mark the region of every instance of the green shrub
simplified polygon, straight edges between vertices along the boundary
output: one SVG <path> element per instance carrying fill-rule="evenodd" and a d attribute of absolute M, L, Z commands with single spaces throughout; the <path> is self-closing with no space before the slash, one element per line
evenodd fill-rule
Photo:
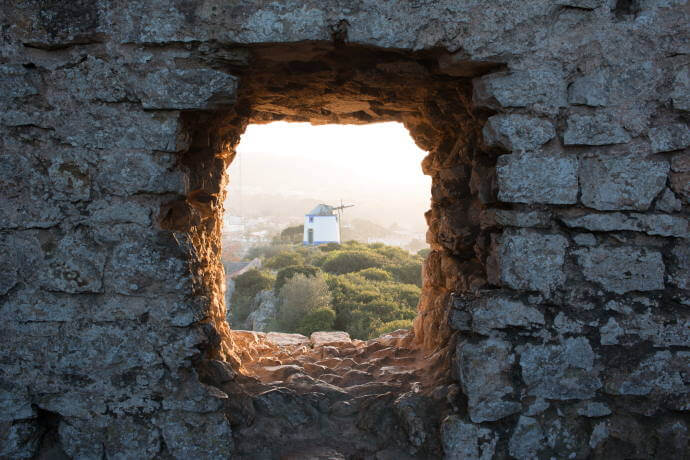
<path fill-rule="evenodd" d="M 416 310 L 422 290 L 417 285 L 391 282 L 393 283 L 387 283 L 381 286 L 380 290 L 386 297 L 407 307 Z"/>
<path fill-rule="evenodd" d="M 330 252 L 341 249 L 340 248 L 340 244 L 332 242 L 330 243 L 323 244 L 318 246 L 319 250 L 323 251 L 324 252 Z"/>
<path fill-rule="evenodd" d="M 354 272 L 372 267 L 382 267 L 384 263 L 383 257 L 373 252 L 361 250 L 341 250 L 331 252 L 326 258 L 322 265 L 322 269 L 327 272 L 335 274 L 344 274 Z"/>
<path fill-rule="evenodd" d="M 422 284 L 422 279 L 421 275 L 422 267 L 422 261 L 418 259 L 418 260 L 407 261 L 401 264 L 390 267 L 388 269 L 393 275 L 398 282 L 409 284 L 413 284 L 421 288 Z"/>
<path fill-rule="evenodd" d="M 261 290 L 271 289 L 275 280 L 273 276 L 268 272 L 255 269 L 251 269 L 235 278 L 235 290 L 231 299 L 231 306 L 234 320 L 240 322 L 244 322 L 251 311 L 251 306 L 254 298 Z"/>
<path fill-rule="evenodd" d="M 278 323 L 282 331 L 287 332 L 295 332 L 302 319 L 311 312 L 321 308 L 329 308 L 331 297 L 326 283 L 322 276 L 318 275 L 312 277 L 308 277 L 302 274 L 297 274 L 285 282 L 280 291 L 280 303 L 277 315 Z"/>
<path fill-rule="evenodd" d="M 296 225 L 298 226 L 293 226 L 283 229 L 278 237 L 276 237 L 277 240 L 284 243 L 288 243 L 297 244 L 302 243 L 303 239 L 304 229 L 304 225 Z"/>
<path fill-rule="evenodd" d="M 336 315 L 335 311 L 331 308 L 327 307 L 321 307 L 308 313 L 299 323 L 297 327 L 297 332 L 304 335 L 308 336 L 312 333 L 318 331 L 325 331 L 332 330 L 335 321 Z"/>
<path fill-rule="evenodd" d="M 426 248 L 425 248 L 418 250 L 416 254 L 424 259 L 430 254 L 431 250 L 432 249 Z"/>
<path fill-rule="evenodd" d="M 391 281 L 394 277 L 387 271 L 379 268 L 372 267 L 370 268 L 364 269 L 355 273 L 361 276 L 368 280 L 373 281 Z"/>
<path fill-rule="evenodd" d="M 286 267 L 298 265 L 303 265 L 305 261 L 303 256 L 297 252 L 290 250 L 286 250 L 288 251 L 283 251 L 273 256 L 266 260 L 263 266 L 270 269 L 279 270 Z"/>
<path fill-rule="evenodd" d="M 306 276 L 311 277 L 315 276 L 322 271 L 317 267 L 306 265 L 294 265 L 283 268 L 277 272 L 274 290 L 279 293 L 281 289 L 287 280 L 288 280 L 297 274 L 301 274 Z"/>
<path fill-rule="evenodd" d="M 284 251 L 289 251 L 293 249 L 293 245 L 283 244 L 273 244 L 269 245 L 259 246 L 254 246 L 249 249 L 243 259 L 246 260 L 252 260 L 255 258 L 268 259 Z"/>

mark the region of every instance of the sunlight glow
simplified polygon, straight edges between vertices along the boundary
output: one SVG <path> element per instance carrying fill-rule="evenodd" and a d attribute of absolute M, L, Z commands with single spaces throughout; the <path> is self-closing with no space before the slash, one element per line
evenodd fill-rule
<path fill-rule="evenodd" d="M 335 204 L 342 200 L 356 205 L 349 214 L 354 217 L 366 218 L 385 226 L 396 223 L 417 231 L 424 231 L 426 227 L 423 215 L 429 205 L 431 178 L 423 175 L 420 164 L 426 153 L 415 145 L 407 129 L 400 123 L 380 123 L 364 125 L 312 125 L 308 123 L 273 122 L 269 124 L 248 126 L 237 148 L 237 157 L 229 168 L 229 204 L 236 204 L 242 195 L 261 194 L 277 194 L 294 197 L 311 198 L 330 204 Z M 244 213 L 250 212 L 245 205 Z"/>

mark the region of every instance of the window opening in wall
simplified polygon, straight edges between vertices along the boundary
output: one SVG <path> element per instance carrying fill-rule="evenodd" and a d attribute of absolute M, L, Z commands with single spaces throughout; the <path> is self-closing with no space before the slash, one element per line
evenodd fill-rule
<path fill-rule="evenodd" d="M 366 340 L 400 329 L 409 329 L 415 316 L 421 287 L 421 266 L 428 247 L 425 241 L 426 223 L 423 215 L 429 205 L 431 178 L 422 174 L 420 164 L 426 153 L 417 147 L 401 123 L 382 123 L 366 125 L 321 125 L 279 122 L 248 127 L 237 148 L 237 157 L 228 170 L 229 184 L 225 207 L 223 234 L 223 256 L 228 284 L 226 299 L 228 321 L 234 329 L 268 332 L 300 333 L 308 338 L 313 332 L 338 330 L 347 333 L 351 339 Z"/>

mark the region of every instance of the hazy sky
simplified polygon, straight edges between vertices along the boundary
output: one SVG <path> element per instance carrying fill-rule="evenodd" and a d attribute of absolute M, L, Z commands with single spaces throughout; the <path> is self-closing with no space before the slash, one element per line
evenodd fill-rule
<path fill-rule="evenodd" d="M 250 125 L 242 136 L 235 160 L 229 168 L 230 182 L 227 206 L 239 209 L 240 196 L 244 215 L 249 216 L 256 208 L 252 202 L 254 195 L 280 195 L 286 197 L 311 199 L 329 204 L 336 204 L 341 200 L 356 207 L 347 210 L 349 216 L 366 218 L 387 226 L 395 223 L 422 231 L 425 227 L 423 215 L 429 205 L 431 178 L 422 174 L 420 164 L 426 153 L 415 145 L 408 132 L 401 123 L 383 123 L 364 125 L 327 125 L 313 126 L 307 123 L 293 123 L 278 122 L 264 125 Z M 301 221 L 303 215 L 296 215 L 296 220 Z"/>

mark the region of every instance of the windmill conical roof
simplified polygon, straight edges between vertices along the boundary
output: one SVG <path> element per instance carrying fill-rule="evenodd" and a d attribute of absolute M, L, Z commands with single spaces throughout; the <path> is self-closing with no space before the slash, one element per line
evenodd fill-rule
<path fill-rule="evenodd" d="M 324 204 L 319 204 L 308 213 L 308 215 L 328 216 L 333 214 L 332 207 L 328 205 Z"/>

